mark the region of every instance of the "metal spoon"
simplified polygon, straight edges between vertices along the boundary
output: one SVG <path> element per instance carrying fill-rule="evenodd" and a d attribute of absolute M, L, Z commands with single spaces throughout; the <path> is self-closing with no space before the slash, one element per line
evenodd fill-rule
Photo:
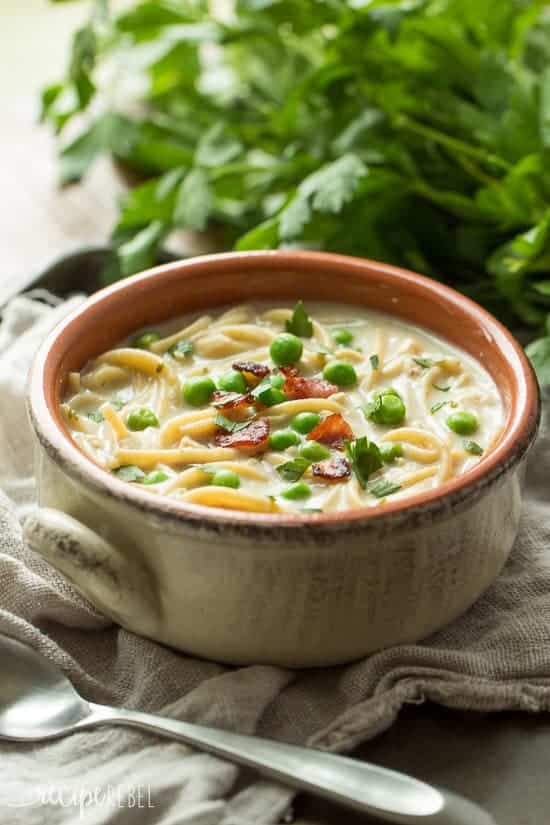
<path fill-rule="evenodd" d="M 448 791 L 436 788 L 403 774 L 370 764 L 325 752 L 197 725 L 149 714 L 95 704 L 82 699 L 64 674 L 45 658 L 25 644 L 0 634 L 0 660 L 2 667 L 0 686 L 0 738 L 18 741 L 46 741 L 100 725 L 127 725 L 179 740 L 213 754 L 255 769 L 260 773 L 295 788 L 312 792 L 348 807 L 400 825 L 496 825 L 491 816 L 476 805 Z"/>

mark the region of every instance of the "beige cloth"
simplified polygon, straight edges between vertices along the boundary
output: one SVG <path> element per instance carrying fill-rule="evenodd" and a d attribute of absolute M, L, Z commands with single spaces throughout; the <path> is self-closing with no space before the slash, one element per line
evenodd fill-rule
<path fill-rule="evenodd" d="M 550 705 L 550 512 L 546 480 L 550 466 L 550 440 L 543 434 L 533 458 L 520 536 L 505 570 L 483 598 L 464 616 L 421 644 L 391 648 L 347 667 L 296 673 L 280 668 L 261 666 L 232 669 L 189 658 L 114 626 L 80 597 L 70 585 L 22 542 L 20 522 L 33 500 L 32 448 L 23 399 L 26 371 L 34 349 L 47 330 L 67 309 L 66 304 L 53 309 L 20 297 L 10 305 L 0 330 L 0 485 L 7 495 L 0 494 L 0 630 L 32 644 L 63 669 L 83 694 L 92 701 L 116 704 L 237 730 L 344 751 L 390 727 L 404 703 L 430 700 L 459 709 L 546 711 Z M 0 745 L 0 822 L 45 825 L 80 821 L 121 825 L 130 821 L 168 825 L 261 825 L 278 822 L 291 802 L 292 794 L 279 786 L 242 777 L 233 765 L 152 736 L 120 728 L 105 728 L 42 746 Z M 92 806 L 86 792 L 100 794 Z"/>

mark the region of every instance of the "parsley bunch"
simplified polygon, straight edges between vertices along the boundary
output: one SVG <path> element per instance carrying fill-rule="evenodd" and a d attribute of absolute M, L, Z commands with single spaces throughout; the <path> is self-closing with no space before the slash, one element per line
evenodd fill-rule
<path fill-rule="evenodd" d="M 293 245 L 344 252 L 404 265 L 458 287 L 514 326 L 525 325 L 543 330 L 550 304 L 550 10 L 542 0 L 237 0 L 232 16 L 214 20 L 207 0 L 141 0 L 119 14 L 110 14 L 107 0 L 94 0 L 88 23 L 75 34 L 66 78 L 43 91 L 43 118 L 64 134 L 67 124 L 85 113 L 78 136 L 61 140 L 60 169 L 62 182 L 77 181 L 100 153 L 108 153 L 142 177 L 141 182 L 124 198 L 113 237 L 117 253 L 107 278 L 123 276 L 150 265 L 172 230 L 219 228 L 223 246 L 244 250 Z M 550 383 L 550 334 L 529 349 L 541 377 Z"/>

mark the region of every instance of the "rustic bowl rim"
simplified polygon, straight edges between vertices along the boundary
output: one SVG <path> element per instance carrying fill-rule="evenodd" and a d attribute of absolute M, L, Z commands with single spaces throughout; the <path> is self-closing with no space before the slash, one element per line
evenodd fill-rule
<path fill-rule="evenodd" d="M 341 532 L 353 535 L 382 532 L 399 527 L 412 527 L 430 523 L 437 518 L 446 518 L 472 504 L 521 461 L 535 439 L 540 417 L 540 396 L 534 372 L 519 343 L 505 327 L 478 304 L 444 284 L 405 269 L 367 259 L 320 252 L 278 250 L 225 253 L 195 257 L 158 266 L 109 286 L 90 297 L 68 315 L 49 333 L 36 354 L 29 379 L 28 406 L 33 427 L 42 446 L 62 471 L 91 489 L 160 520 L 162 525 L 193 532 L 212 533 L 256 540 L 322 540 Z M 411 285 L 411 278 L 429 301 L 451 303 L 487 330 L 487 347 L 496 347 L 511 367 L 514 379 L 513 414 L 507 430 L 493 451 L 472 469 L 432 490 L 424 491 L 399 501 L 389 501 L 374 508 L 363 508 L 327 513 L 289 514 L 262 514 L 213 508 L 161 498 L 120 480 L 96 464 L 77 447 L 62 424 L 57 405 L 51 401 L 56 391 L 52 383 L 59 380 L 59 362 L 55 370 L 56 358 L 65 334 L 91 309 L 115 294 L 137 292 L 142 295 L 154 278 L 208 276 L 208 271 L 238 268 L 245 275 L 248 268 L 256 270 L 260 264 L 268 270 L 325 267 L 344 274 L 352 270 Z"/>

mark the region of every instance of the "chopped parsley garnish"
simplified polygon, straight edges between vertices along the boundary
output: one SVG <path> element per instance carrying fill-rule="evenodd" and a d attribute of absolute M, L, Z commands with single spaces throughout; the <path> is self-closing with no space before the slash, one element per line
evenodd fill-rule
<path fill-rule="evenodd" d="M 283 402 L 287 400 L 287 396 L 281 389 L 274 387 L 268 383 L 269 384 L 259 385 L 252 391 L 252 396 L 266 406 L 270 407 Z"/>
<path fill-rule="evenodd" d="M 479 456 L 483 455 L 484 450 L 477 442 L 471 441 L 463 441 L 463 446 L 465 451 L 473 455 Z"/>
<path fill-rule="evenodd" d="M 145 477 L 145 473 L 138 467 L 134 465 L 123 465 L 111 471 L 120 479 L 127 482 L 141 482 Z"/>
<path fill-rule="evenodd" d="M 284 480 L 293 482 L 299 480 L 308 468 L 311 462 L 304 458 L 299 457 L 276 467 L 277 471 Z"/>
<path fill-rule="evenodd" d="M 352 468 L 362 488 L 366 488 L 368 479 L 371 474 L 382 467 L 383 462 L 379 448 L 374 442 L 370 441 L 364 435 L 353 442 L 346 440 L 345 447 L 346 453 L 352 465 Z"/>
<path fill-rule="evenodd" d="M 422 357 L 413 357 L 413 361 L 421 367 L 425 369 L 433 366 L 435 362 L 431 359 Z"/>
<path fill-rule="evenodd" d="M 166 481 L 170 477 L 162 471 L 151 471 L 142 479 L 137 482 L 146 485 L 152 485 Z"/>
<path fill-rule="evenodd" d="M 401 485 L 384 479 L 381 479 L 368 488 L 368 492 L 378 498 L 383 498 L 401 490 Z"/>
<path fill-rule="evenodd" d="M 458 407 L 457 402 L 453 401 L 445 400 L 446 401 L 441 401 L 434 404 L 430 409 L 430 413 L 433 414 L 435 413 L 444 407 L 448 405 L 454 408 Z"/>
<path fill-rule="evenodd" d="M 168 353 L 177 360 L 184 360 L 186 356 L 192 353 L 194 348 L 193 342 L 188 340 L 182 339 L 169 348 Z"/>
<path fill-rule="evenodd" d="M 119 411 L 125 406 L 127 402 L 115 399 L 110 402 L 111 405 L 114 410 Z"/>
<path fill-rule="evenodd" d="M 366 418 L 371 420 L 380 425 L 398 425 L 402 423 L 406 415 L 406 407 L 399 393 L 391 387 L 386 389 L 376 392 L 370 402 L 363 408 L 363 412 Z"/>
<path fill-rule="evenodd" d="M 303 302 L 299 300 L 294 308 L 292 316 L 286 323 L 286 331 L 300 337 L 307 338 L 311 338 L 313 334 L 313 324 L 311 319 L 305 309 Z"/>
<path fill-rule="evenodd" d="M 229 433 L 233 433 L 238 432 L 243 429 L 249 425 L 250 421 L 234 421 L 228 418 L 222 414 L 218 413 L 215 418 L 215 424 L 220 428 L 224 430 Z"/>
<path fill-rule="evenodd" d="M 279 371 L 274 371 L 269 375 L 265 377 L 251 392 L 252 397 L 256 400 L 267 406 L 273 406 L 287 400 L 287 396 L 281 389 L 285 382 L 285 377 Z"/>
<path fill-rule="evenodd" d="M 124 465 L 113 470 L 113 474 L 123 481 L 137 483 L 147 485 L 153 485 L 168 480 L 169 476 L 162 471 L 152 471 L 146 474 L 138 467 L 134 465 Z"/>
<path fill-rule="evenodd" d="M 104 421 L 104 417 L 102 413 L 98 410 L 94 410 L 96 411 L 91 411 L 87 413 L 86 412 L 86 417 L 92 421 L 99 424 L 103 422 Z"/>
<path fill-rule="evenodd" d="M 452 388 L 449 386 L 443 387 L 434 383 L 433 385 L 432 383 L 433 388 L 441 392 L 447 392 Z"/>
<path fill-rule="evenodd" d="M 378 370 L 379 368 L 379 358 L 378 354 L 372 354 L 369 359 L 371 366 L 373 370 Z"/>

